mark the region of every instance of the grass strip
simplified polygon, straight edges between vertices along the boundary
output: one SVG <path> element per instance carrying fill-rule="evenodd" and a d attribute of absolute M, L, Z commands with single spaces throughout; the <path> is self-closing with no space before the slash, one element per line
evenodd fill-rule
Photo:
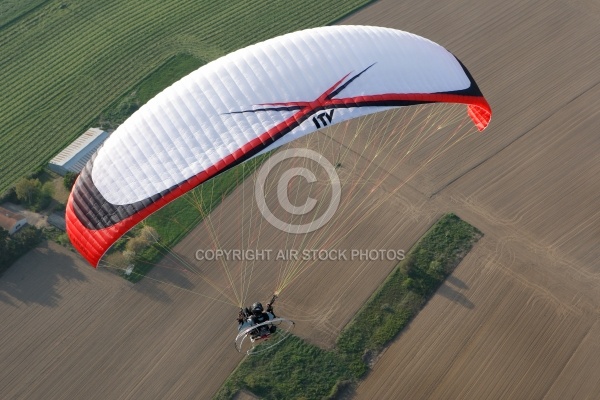
<path fill-rule="evenodd" d="M 393 271 L 382 285 L 372 296 L 339 336 L 337 342 L 338 350 L 347 355 L 360 356 L 379 351 L 400 332 L 425 304 L 482 235 L 480 231 L 462 220 L 454 214 L 446 214 L 434 225 L 425 234 Z"/>
<path fill-rule="evenodd" d="M 332 389 L 340 379 L 344 379 L 347 375 L 344 364 L 336 352 L 324 350 L 310 344 L 295 336 L 290 337 L 270 351 L 247 357 L 243 361 L 223 385 L 216 397 L 218 399 L 230 399 L 241 389 L 245 389 L 264 399 L 320 398 L 332 394 Z"/>
<path fill-rule="evenodd" d="M 183 53 L 170 58 L 163 64 L 144 78 L 124 95 L 119 98 L 104 111 L 100 115 L 92 125 L 99 126 L 103 129 L 115 129 L 144 104 L 163 90 L 180 79 L 204 65 L 206 62 L 189 54 Z"/>
<path fill-rule="evenodd" d="M 334 397 L 340 388 L 346 383 L 356 383 L 368 369 L 369 362 L 411 321 L 482 235 L 480 231 L 462 220 L 454 214 L 446 214 L 430 228 L 369 299 L 338 337 L 336 348 L 331 351 L 323 350 L 294 336 L 270 350 L 245 358 L 225 382 L 214 398 L 219 399 L 231 399 L 239 390 L 245 390 L 266 399 L 318 399 Z"/>

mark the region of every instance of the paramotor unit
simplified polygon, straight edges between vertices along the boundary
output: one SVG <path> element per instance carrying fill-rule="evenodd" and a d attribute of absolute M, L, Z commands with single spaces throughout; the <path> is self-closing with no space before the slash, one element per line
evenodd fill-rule
<path fill-rule="evenodd" d="M 260 302 L 255 302 L 251 308 L 242 308 L 238 314 L 239 331 L 235 341 L 236 349 L 240 352 L 244 352 L 249 355 L 267 350 L 278 344 L 289 336 L 294 326 L 294 322 L 283 318 L 276 317 L 273 306 L 277 298 L 277 292 L 272 297 L 265 310 Z"/>
<path fill-rule="evenodd" d="M 238 352 L 250 355 L 266 351 L 279 344 L 290 336 L 295 324 L 293 321 L 282 318 L 276 318 L 265 322 L 242 329 L 237 335 L 235 339 L 235 346 Z"/>

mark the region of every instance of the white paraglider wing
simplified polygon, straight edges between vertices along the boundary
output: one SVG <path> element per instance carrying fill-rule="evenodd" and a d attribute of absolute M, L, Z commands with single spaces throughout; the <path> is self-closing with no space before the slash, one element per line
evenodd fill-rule
<path fill-rule="evenodd" d="M 444 102 L 466 104 L 469 115 L 481 131 L 489 122 L 491 110 L 470 74 L 456 58 L 441 46 L 419 36 L 387 28 L 356 26 L 331 26 L 292 33 L 242 49 L 209 63 L 166 89 L 142 107 L 114 132 L 83 170 L 71 194 L 66 211 L 67 231 L 74 246 L 94 267 L 113 243 L 136 224 L 166 204 L 220 173 L 253 157 L 322 128 L 353 118 L 395 107 Z"/>

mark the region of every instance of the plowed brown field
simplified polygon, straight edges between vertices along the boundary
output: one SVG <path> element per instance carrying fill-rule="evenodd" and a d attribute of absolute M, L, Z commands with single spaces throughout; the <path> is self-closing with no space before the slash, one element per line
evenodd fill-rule
<path fill-rule="evenodd" d="M 428 171 L 430 185 L 424 189 L 434 196 L 427 204 L 428 209 L 452 209 L 486 235 L 411 325 L 387 350 L 357 390 L 355 398 L 533 399 L 600 398 L 600 382 L 595 371 L 600 368 L 600 272 L 599 268 L 600 252 L 600 135 L 600 43 L 590 38 L 600 35 L 600 11 L 593 2 L 531 1 L 488 2 L 452 1 L 448 3 L 381 1 L 346 22 L 390 26 L 410 30 L 446 44 L 467 65 L 479 81 L 495 112 L 491 125 L 480 145 L 458 146 Z"/>

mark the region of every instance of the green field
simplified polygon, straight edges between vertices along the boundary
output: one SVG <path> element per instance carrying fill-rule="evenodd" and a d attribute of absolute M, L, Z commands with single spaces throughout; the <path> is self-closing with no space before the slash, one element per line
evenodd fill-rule
<path fill-rule="evenodd" d="M 447 214 L 431 227 L 376 291 L 341 333 L 333 351 L 323 350 L 294 336 L 268 351 L 246 357 L 223 385 L 215 397 L 219 399 L 232 399 L 239 390 L 245 390 L 265 399 L 312 399 L 335 398 L 345 385 L 354 385 L 368 370 L 368 363 L 412 320 L 482 235 L 480 231 L 453 214 Z"/>
<path fill-rule="evenodd" d="M 0 0 L 0 29 L 14 22 L 29 12 L 35 11 L 36 7 L 40 7 L 49 0 Z"/>
<path fill-rule="evenodd" d="M 174 1 L 141 0 L 100 2 L 84 0 L 79 2 L 0 1 L 0 9 L 6 24 L 0 31 L 0 86 L 2 90 L 0 103 L 0 193 L 15 183 L 18 178 L 40 167 L 97 120 L 100 115 L 152 72 L 176 55 L 189 54 L 200 60 L 209 61 L 241 47 L 284 33 L 310 27 L 326 25 L 366 4 L 367 0 L 351 0 L 343 2 L 310 0 L 290 3 L 282 1 L 262 2 L 233 1 L 223 2 L 190 0 Z"/>
<path fill-rule="evenodd" d="M 115 129 L 140 107 L 164 89 L 183 77 L 205 64 L 204 61 L 188 54 L 183 53 L 172 57 L 157 69 L 147 76 L 137 85 L 115 101 L 109 108 L 103 111 L 93 125 L 98 126 L 104 129 Z"/>

